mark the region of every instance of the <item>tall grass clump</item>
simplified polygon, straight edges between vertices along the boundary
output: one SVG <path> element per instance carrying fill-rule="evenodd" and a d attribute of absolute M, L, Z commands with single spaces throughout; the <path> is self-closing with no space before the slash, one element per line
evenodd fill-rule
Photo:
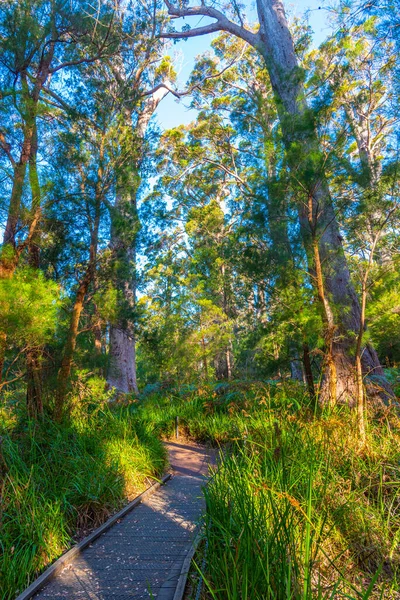
<path fill-rule="evenodd" d="M 319 411 L 306 397 L 302 388 L 292 384 L 266 384 L 259 382 L 234 382 L 224 386 L 208 385 L 182 395 L 178 391 L 144 401 L 137 410 L 145 421 L 154 422 L 155 431 L 167 435 L 173 433 L 173 420 L 178 414 L 185 433 L 198 441 L 210 442 L 223 448 L 219 469 L 206 489 L 205 543 L 207 548 L 204 571 L 202 567 L 203 544 L 196 560 L 204 581 L 202 598 L 222 600 L 364 600 L 370 599 L 398 600 L 400 593 L 400 426 L 396 408 L 372 412 L 368 416 L 369 424 L 365 444 L 359 441 L 354 413 L 345 407 Z"/>
<path fill-rule="evenodd" d="M 149 426 L 134 420 L 126 408 L 112 410 L 105 406 L 90 413 L 77 413 L 66 423 L 58 424 L 46 419 L 40 423 L 9 417 L 2 419 L 0 468 L 1 490 L 0 521 L 1 525 L 0 558 L 0 597 L 4 600 L 12 599 L 69 546 L 75 536 L 79 536 L 101 523 L 113 512 L 122 506 L 126 500 L 144 488 L 148 477 L 157 476 L 162 472 L 165 462 L 165 454 L 162 444 Z"/>
<path fill-rule="evenodd" d="M 351 414 L 346 410 L 314 419 L 306 410 L 279 416 L 266 410 L 264 421 L 248 419 L 249 437 L 223 456 L 220 467 L 205 491 L 206 505 L 205 537 L 207 544 L 207 565 L 204 573 L 205 597 L 221 600 L 288 600 L 337 599 L 398 598 L 400 566 L 399 542 L 400 520 L 400 438 L 386 422 L 371 423 L 368 444 L 361 449 L 354 434 L 355 429 Z"/>

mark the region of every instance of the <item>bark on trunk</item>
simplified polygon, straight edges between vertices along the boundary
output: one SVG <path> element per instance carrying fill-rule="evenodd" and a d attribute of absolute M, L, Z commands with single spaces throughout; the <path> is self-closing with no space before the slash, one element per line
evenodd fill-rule
<path fill-rule="evenodd" d="M 296 346 L 289 349 L 292 357 L 290 361 L 290 365 L 291 379 L 299 382 L 304 383 L 304 379 L 305 379 L 303 371 L 301 359 L 298 355 Z"/>
<path fill-rule="evenodd" d="M 201 341 L 203 355 L 202 359 L 205 381 L 208 381 L 209 377 L 208 369 L 207 350 L 205 339 L 203 334 Z"/>
<path fill-rule="evenodd" d="M 42 348 L 28 349 L 26 358 L 27 374 L 27 393 L 26 398 L 28 414 L 33 418 L 37 418 L 43 414 L 42 385 L 42 367 L 41 363 L 42 359 Z"/>
<path fill-rule="evenodd" d="M 136 358 L 135 339 L 131 337 L 126 329 L 119 329 L 113 326 L 110 330 L 110 359 L 111 361 L 108 378 L 108 386 L 115 388 L 118 392 L 125 393 L 138 393 L 138 389 L 136 375 Z"/>
<path fill-rule="evenodd" d="M 110 326 L 109 366 L 107 380 L 109 386 L 115 388 L 117 392 L 123 393 L 138 392 L 136 372 L 136 358 L 135 327 L 133 315 L 136 301 L 136 240 L 139 227 L 139 222 L 137 212 L 137 193 L 140 182 L 139 171 L 142 158 L 140 144 L 144 138 L 147 126 L 159 103 L 169 91 L 161 87 L 147 99 L 138 118 L 135 131 L 133 131 L 132 117 L 130 112 L 126 110 L 123 116 L 125 125 L 122 136 L 122 154 L 132 153 L 132 148 L 126 148 L 123 144 L 132 140 L 135 133 L 139 143 L 139 153 L 135 161 L 131 156 L 128 162 L 124 156 L 123 164 L 117 176 L 117 189 L 115 209 L 112 216 L 111 239 L 110 244 L 114 254 L 115 262 L 115 285 L 122 295 L 122 301 L 117 321 Z"/>
<path fill-rule="evenodd" d="M 233 341 L 229 340 L 227 346 L 218 352 L 217 353 L 214 359 L 215 373 L 217 380 L 230 380 L 232 376 L 232 365 L 233 361 L 232 342 Z M 227 319 L 232 319 L 231 298 L 231 282 L 230 271 L 223 262 L 220 268 L 220 270 L 222 285 L 218 295 L 219 297 L 219 303 Z M 223 229 L 217 239 L 217 244 L 220 246 L 226 234 Z"/>
<path fill-rule="evenodd" d="M 229 347 L 218 353 L 214 360 L 216 380 L 230 380 L 232 375 L 232 362 L 231 351 Z"/>
<path fill-rule="evenodd" d="M 136 203 L 136 198 L 138 182 L 136 173 L 125 173 L 119 177 L 115 213 L 113 217 L 111 232 L 111 244 L 115 262 L 114 283 L 121 296 L 118 318 L 116 322 L 110 325 L 109 364 L 107 382 L 110 388 L 115 388 L 117 393 L 123 393 L 138 392 L 136 372 L 136 351 L 133 313 L 135 309 L 136 295 L 136 275 L 135 271 L 136 257 L 136 239 L 139 227 Z"/>
<path fill-rule="evenodd" d="M 327 183 L 324 175 L 323 160 L 316 135 L 312 114 L 308 108 L 305 99 L 302 72 L 298 65 L 282 2 L 278 0 L 256 0 L 260 24 L 260 43 L 258 48 L 265 60 L 276 99 L 282 129 L 293 178 L 303 199 L 298 201 L 301 230 L 307 253 L 317 269 L 316 259 L 322 275 L 317 283 L 318 294 L 325 322 L 325 333 L 328 356 L 320 399 L 325 401 L 355 403 L 357 396 L 357 384 L 354 369 L 354 339 L 360 320 L 360 305 L 352 284 L 342 244 L 339 228 Z M 371 353 L 367 346 L 362 357 L 363 369 L 384 378 L 383 370 L 375 353 Z M 385 381 L 385 386 L 390 394 L 390 387 Z M 321 283 L 325 292 L 321 295 Z"/>
<path fill-rule="evenodd" d="M 308 390 L 311 400 L 315 400 L 316 396 L 313 376 L 310 357 L 310 350 L 307 342 L 303 342 L 303 359 L 304 371 L 307 384 Z"/>

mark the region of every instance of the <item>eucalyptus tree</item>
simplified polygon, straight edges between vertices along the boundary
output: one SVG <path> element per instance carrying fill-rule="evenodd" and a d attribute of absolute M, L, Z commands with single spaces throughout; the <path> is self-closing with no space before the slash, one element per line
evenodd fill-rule
<path fill-rule="evenodd" d="M 231 18 L 213 5 L 201 4 L 197 6 L 178 4 L 165 0 L 169 16 L 173 18 L 205 16 L 214 19 L 212 23 L 192 29 L 185 27 L 182 31 L 168 30 L 162 34 L 164 38 L 180 39 L 223 31 L 242 39 L 257 50 L 264 59 L 274 94 L 294 190 L 297 200 L 297 208 L 302 235 L 323 317 L 326 354 L 321 400 L 333 403 L 339 401 L 354 404 L 357 396 L 357 383 L 354 373 L 354 337 L 358 330 L 360 319 L 360 304 L 351 279 L 349 269 L 343 247 L 341 235 L 325 173 L 325 157 L 318 140 L 313 112 L 307 105 L 304 83 L 304 73 L 299 65 L 282 2 L 278 0 L 257 0 L 256 6 L 258 17 L 257 31 L 253 31 L 246 25 L 244 16 L 234 3 L 230 7 Z M 374 372 L 382 377 L 381 383 L 388 394 L 392 393 L 376 354 L 367 345 L 362 352 L 362 364 L 364 373 Z"/>
<path fill-rule="evenodd" d="M 10 194 L 4 232 L 3 248 L 1 258 L 1 276 L 12 274 L 22 250 L 28 245 L 38 224 L 40 207 L 39 198 L 39 184 L 37 170 L 38 134 L 38 121 L 57 95 L 53 90 L 65 70 L 81 64 L 94 63 L 111 52 L 113 42 L 110 30 L 113 15 L 112 4 L 104 3 L 101 15 L 94 13 L 89 4 L 64 0 L 27 0 L 23 1 L 7 0 L 0 5 L 1 57 L 2 84 L 1 98 L 10 117 L 9 125 L 2 130 L 0 146 L 12 166 L 9 190 Z M 28 218 L 22 221 L 22 202 L 26 173 L 29 165 L 32 200 Z M 21 237 L 21 228 L 29 230 L 22 245 L 17 245 Z"/>
<path fill-rule="evenodd" d="M 118 90 L 119 101 L 116 115 L 117 129 L 116 197 L 111 213 L 112 220 L 110 244 L 113 252 L 114 266 L 114 283 L 119 293 L 118 314 L 110 326 L 109 365 L 107 379 L 109 386 L 122 393 L 138 392 L 136 372 L 135 327 L 136 277 L 136 261 L 137 241 L 140 225 L 137 209 L 138 195 L 141 182 L 141 167 L 148 152 L 146 141 L 146 133 L 149 123 L 159 104 L 169 92 L 168 88 L 158 84 L 162 82 L 169 84 L 174 80 L 175 73 L 169 57 L 163 56 L 164 48 L 156 38 L 146 41 L 142 53 L 133 51 L 132 47 L 123 48 L 119 56 L 119 62 L 112 70 Z M 128 70 L 127 54 L 137 62 L 135 70 Z M 144 45 L 139 34 L 136 46 Z"/>
<path fill-rule="evenodd" d="M 83 155 L 78 152 L 71 164 L 78 175 L 82 201 L 92 201 L 94 214 L 88 208 L 86 229 L 90 231 L 89 254 L 77 286 L 68 334 L 58 375 L 57 396 L 57 415 L 61 417 L 72 366 L 79 329 L 79 322 L 85 304 L 94 299 L 104 305 L 101 297 L 107 290 L 97 289 L 104 280 L 104 273 L 97 270 L 98 256 L 99 230 L 105 220 L 104 207 L 109 218 L 109 249 L 106 261 L 101 263 L 108 276 L 108 287 L 114 290 L 114 305 L 109 313 L 109 366 L 107 378 L 109 386 L 119 392 L 137 391 L 135 353 L 135 325 L 136 245 L 140 226 L 137 214 L 137 198 L 140 182 L 140 168 L 147 151 L 145 136 L 147 126 L 161 99 L 168 93 L 168 89 L 158 85 L 160 81 L 173 80 L 174 74 L 169 58 L 163 56 L 165 43 L 143 34 L 150 26 L 156 27 L 156 12 L 144 9 L 139 3 L 117 8 L 113 33 L 117 41 L 112 54 L 89 70 L 82 66 L 77 92 L 74 96 L 75 107 L 85 94 L 85 108 L 71 117 Z M 99 313 L 92 324 L 98 353 L 101 335 Z M 99 312 L 93 304 L 92 310 Z"/>
<path fill-rule="evenodd" d="M 12 277 L 23 253 L 27 251 L 29 264 L 36 270 L 39 266 L 40 238 L 39 227 L 42 211 L 41 175 L 38 166 L 38 154 L 41 149 L 43 123 L 49 115 L 58 96 L 54 90 L 61 82 L 62 73 L 83 64 L 93 63 L 112 52 L 113 39 L 110 32 L 113 15 L 113 6 L 105 1 L 100 14 L 93 10 L 88 3 L 51 0 L 21 1 L 7 0 L 0 5 L 1 88 L 2 112 L 9 117 L 0 131 L 0 148 L 6 161 L 7 183 L 3 200 L 5 213 L 3 243 L 0 259 L 0 279 L 4 280 Z M 27 354 L 28 386 L 28 403 L 41 406 L 39 365 L 41 352 L 37 349 L 30 349 Z M 7 342 L 3 331 L 0 340 L 0 371 L 2 371 Z"/>
<path fill-rule="evenodd" d="M 320 96 L 330 98 L 322 110 L 324 132 L 323 141 L 331 157 L 330 178 L 333 192 L 337 197 L 337 205 L 341 207 L 342 229 L 349 254 L 353 255 L 351 265 L 360 289 L 361 307 L 358 329 L 356 333 L 355 360 L 357 383 L 357 398 L 360 432 L 365 436 L 363 419 L 364 387 L 361 360 L 363 349 L 366 345 L 371 353 L 375 353 L 366 335 L 366 311 L 368 294 L 373 284 L 371 277 L 375 261 L 380 265 L 380 274 L 392 264 L 393 250 L 388 243 L 395 221 L 398 221 L 399 209 L 397 198 L 398 182 L 398 152 L 396 148 L 395 129 L 399 119 L 398 108 L 394 91 L 394 74 L 393 45 L 391 41 L 377 43 L 377 20 L 374 16 L 350 28 L 342 27 L 339 33 L 313 53 L 315 58 L 313 83 L 317 85 Z"/>
<path fill-rule="evenodd" d="M 230 229 L 229 256 L 233 302 L 235 316 L 236 346 L 241 348 L 240 363 L 248 353 L 260 360 L 262 352 L 268 353 L 269 368 L 278 363 L 286 368 L 290 364 L 293 377 L 303 379 L 301 365 L 305 356 L 308 367 L 307 336 L 304 320 L 298 316 L 308 314 L 311 321 L 315 321 L 311 315 L 312 307 L 305 311 L 298 308 L 305 301 L 304 288 L 304 254 L 299 247 L 296 229 L 293 224 L 293 209 L 281 137 L 277 124 L 277 114 L 270 85 L 264 64 L 256 52 L 242 42 L 222 34 L 212 41 L 214 55 L 208 53 L 198 59 L 189 81 L 193 104 L 200 112 L 197 121 L 189 126 L 166 133 L 160 152 L 164 158 L 165 172 L 162 181 L 164 187 L 179 207 L 181 216 L 189 217 L 182 207 L 195 205 L 207 207 L 207 203 L 216 196 L 219 185 L 224 187 L 223 204 Z M 245 331 L 250 347 L 246 348 L 241 330 Z M 287 310 L 282 310 L 283 293 L 287 300 Z M 275 346 L 271 355 L 267 349 L 272 342 Z M 216 238 L 213 249 L 219 247 Z M 222 226 L 219 235 L 224 235 Z"/>
<path fill-rule="evenodd" d="M 61 416 L 72 369 L 84 306 L 89 306 L 97 287 L 99 236 L 112 216 L 111 248 L 115 250 L 122 240 L 121 231 L 129 232 L 130 240 L 111 261 L 114 265 L 112 278 L 122 297 L 132 295 L 133 270 L 131 242 L 137 233 L 137 220 L 134 214 L 139 179 L 138 166 L 144 151 L 143 138 L 145 127 L 160 100 L 167 92 L 166 88 L 156 89 L 143 100 L 143 94 L 172 72 L 167 59 L 160 65 L 165 44 L 147 31 L 158 26 L 158 16 L 153 7 L 104 1 L 96 10 L 88 3 L 63 0 L 36 0 L 21 2 L 8 0 L 0 6 L 2 61 L 0 70 L 1 84 L 1 114 L 7 116 L 0 132 L 0 158 L 6 178 L 5 192 L 2 199 L 5 216 L 4 239 L 0 262 L 1 278 L 11 278 L 22 256 L 36 270 L 43 266 L 49 274 L 58 261 L 76 261 L 71 267 L 76 276 L 72 277 L 69 268 L 61 280 L 71 298 L 70 318 L 58 376 L 56 413 Z M 34 356 L 31 351 L 27 355 L 28 379 L 28 396 L 40 406 L 40 355 Z M 49 240 L 57 228 L 67 234 L 64 249 L 58 242 L 52 253 L 41 235 L 42 229 Z M 63 213 L 63 206 L 73 206 L 76 214 L 84 214 L 79 232 L 68 216 L 62 225 L 58 216 Z M 45 172 L 51 172 L 54 190 L 45 194 L 50 206 L 44 203 Z M 53 260 L 53 264 L 41 264 L 40 253 L 43 246 L 46 260 Z M 6 347 L 6 335 L 3 331 L 1 341 L 2 358 Z M 129 220 L 125 200 L 132 205 L 130 213 L 135 225 Z M 121 322 L 120 311 L 114 310 L 116 324 Z M 120 268 L 117 258 L 130 268 Z M 112 188 L 117 199 L 115 204 L 112 198 Z"/>

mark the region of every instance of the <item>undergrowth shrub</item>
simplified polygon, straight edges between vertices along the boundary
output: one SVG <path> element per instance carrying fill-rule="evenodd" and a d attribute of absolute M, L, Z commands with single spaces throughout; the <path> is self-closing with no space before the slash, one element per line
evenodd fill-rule
<path fill-rule="evenodd" d="M 68 547 L 74 534 L 85 533 L 87 529 L 98 526 L 130 497 L 145 487 L 146 478 L 161 474 L 165 463 L 165 453 L 162 445 L 150 426 L 135 421 L 126 408 L 111 410 L 104 406 L 92 413 L 75 413 L 69 422 L 58 425 L 49 420 L 38 423 L 10 419 L 9 412 L 1 421 L 1 447 L 0 472 L 2 491 L 0 510 L 1 539 L 0 544 L 0 598 L 10 600 Z"/>
<path fill-rule="evenodd" d="M 400 554 L 400 440 L 399 420 L 394 409 L 369 415 L 366 445 L 360 446 L 354 414 L 345 407 L 320 412 L 310 403 L 302 388 L 290 382 L 275 384 L 237 382 L 229 385 L 206 386 L 182 395 L 176 390 L 163 397 L 155 396 L 134 409 L 161 434 L 173 434 L 174 418 L 178 415 L 185 433 L 199 441 L 206 441 L 223 446 L 220 468 L 205 491 L 207 505 L 205 539 L 208 547 L 204 573 L 203 598 L 222 600 L 333 600 L 379 598 L 397 600 L 399 596 Z M 197 560 L 201 571 L 203 545 Z"/>
<path fill-rule="evenodd" d="M 357 446 L 348 414 L 309 421 L 298 416 L 298 420 L 277 421 L 267 417 L 261 427 L 259 421 L 246 442 L 224 457 L 220 468 L 205 491 L 207 506 L 205 535 L 208 546 L 207 567 L 204 576 L 210 598 L 229 600 L 235 598 L 250 598 L 256 600 L 304 600 L 316 598 L 332 599 L 380 597 L 386 599 L 398 597 L 400 564 L 399 541 L 400 518 L 399 459 L 399 435 L 377 426 L 371 427 L 369 445 L 362 452 Z M 331 432 L 333 421 L 341 433 L 343 444 L 339 445 Z"/>

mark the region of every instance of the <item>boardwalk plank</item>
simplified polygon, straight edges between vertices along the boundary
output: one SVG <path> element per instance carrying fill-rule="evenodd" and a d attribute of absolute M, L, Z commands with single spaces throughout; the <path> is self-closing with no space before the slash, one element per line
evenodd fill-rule
<path fill-rule="evenodd" d="M 65 599 L 74 600 L 137 600 L 153 598 L 160 600 L 172 600 L 186 556 L 190 551 L 196 532 L 196 527 L 203 508 L 202 486 L 205 482 L 211 457 L 203 447 L 196 445 L 184 445 L 170 442 L 168 448 L 173 476 L 166 484 L 98 538 L 34 596 L 35 600 Z"/>

